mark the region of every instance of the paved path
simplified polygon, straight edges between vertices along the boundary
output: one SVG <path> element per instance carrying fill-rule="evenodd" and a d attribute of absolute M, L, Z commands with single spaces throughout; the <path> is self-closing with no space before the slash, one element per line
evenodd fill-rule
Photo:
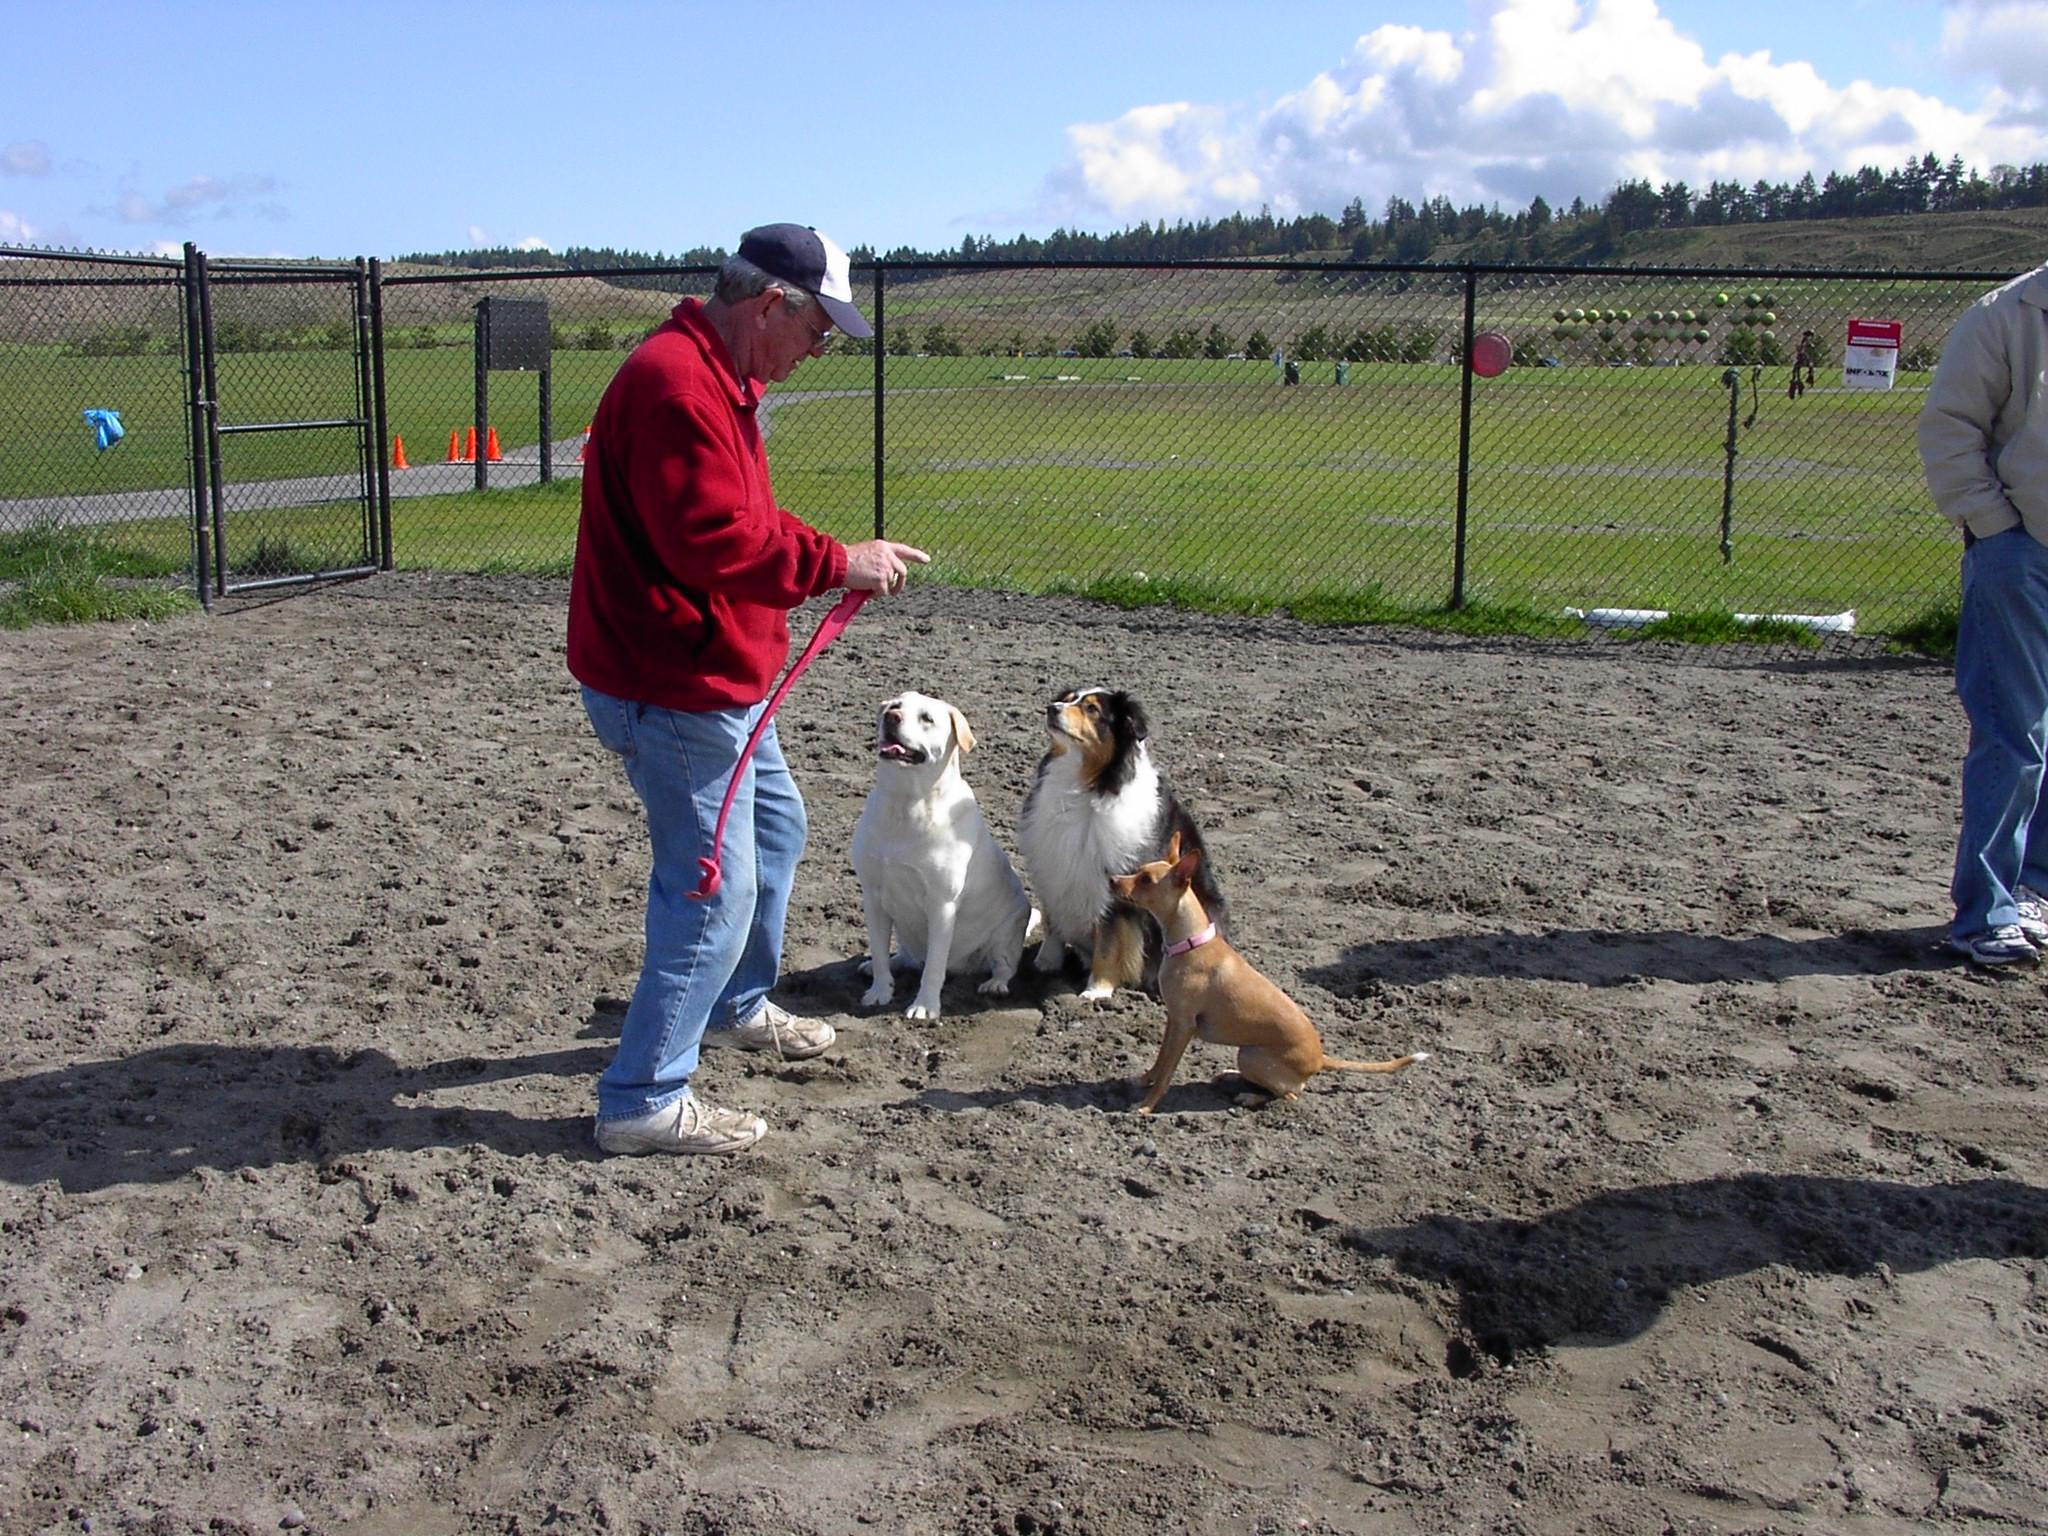
<path fill-rule="evenodd" d="M 107 493 L 0 501 L 0 532 L 20 531 L 46 523 L 62 527 L 156 518 L 186 519 L 190 514 L 190 490 L 182 486 Z M 268 481 L 230 482 L 225 490 L 230 513 L 253 509 L 359 502 L 360 479 L 352 473 Z M 389 472 L 393 498 L 462 493 L 475 488 L 475 464 L 428 463 Z M 488 484 L 495 488 L 512 488 L 539 483 L 539 453 L 531 450 L 488 464 Z M 583 441 L 581 432 L 555 444 L 552 471 L 555 480 L 579 478 L 583 469 L 578 457 Z"/>
<path fill-rule="evenodd" d="M 46 523 L 61 527 L 145 519 L 190 517 L 189 490 L 181 486 L 96 494 L 0 500 L 0 533 L 26 530 Z M 227 488 L 228 511 L 358 502 L 360 483 L 353 473 L 267 481 L 230 482 Z M 475 464 L 435 462 L 389 472 L 393 498 L 462 493 L 475 489 Z M 538 449 L 519 450 L 488 466 L 488 485 L 497 488 L 514 488 L 539 483 Z M 772 433 L 772 416 L 776 406 L 825 399 L 866 397 L 870 390 L 776 391 L 763 399 L 760 419 L 764 438 Z M 554 444 L 552 472 L 556 480 L 581 478 L 583 435 L 579 432 Z"/>

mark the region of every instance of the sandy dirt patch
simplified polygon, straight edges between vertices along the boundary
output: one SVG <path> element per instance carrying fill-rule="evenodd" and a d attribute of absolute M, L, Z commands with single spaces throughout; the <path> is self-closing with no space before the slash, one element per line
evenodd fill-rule
<path fill-rule="evenodd" d="M 1063 601 L 927 590 L 869 608 L 794 690 L 780 721 L 813 818 L 782 1000 L 842 1029 L 827 1058 L 792 1066 L 714 1055 L 699 1088 L 767 1115 L 771 1136 L 736 1161 L 600 1160 L 587 1139 L 594 1090 L 637 966 L 645 860 L 636 802 L 587 729 L 561 662 L 563 585 L 398 576 L 269 599 L 161 625 L 0 634 L 0 1008 L 10 1049 L 0 1088 L 0 1529 L 25 1532 L 1195 1532 L 1582 1533 L 2041 1531 L 2048 1478 L 2048 1125 L 2042 980 L 1975 975 L 1939 953 L 1964 725 L 1943 670 L 1923 663 L 1710 658 L 1678 650 L 1538 646 L 1114 612 Z M 1399 1079 L 1322 1077 L 1294 1105 L 1238 1110 L 1224 1052 L 1198 1044 L 1156 1119 L 1131 1116 L 1124 1079 L 1151 1060 L 1162 1013 L 1143 995 L 1092 1007 L 1036 978 L 1000 1006 L 957 984 L 936 1023 L 860 1010 L 862 925 L 846 848 L 871 775 L 874 707 L 906 686 L 958 703 L 980 736 L 967 773 L 1008 846 L 1050 693 L 1082 680 L 1129 686 L 1153 711 L 1159 760 L 1206 830 L 1243 950 L 1299 997 L 1341 1054 L 1435 1053 Z"/>

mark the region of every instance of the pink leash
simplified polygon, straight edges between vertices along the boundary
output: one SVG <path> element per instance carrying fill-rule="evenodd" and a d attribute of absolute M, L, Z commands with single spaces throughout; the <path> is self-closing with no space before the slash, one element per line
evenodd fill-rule
<path fill-rule="evenodd" d="M 787 671 L 761 715 L 735 767 L 715 827 L 712 853 L 698 860 L 702 874 L 699 885 L 691 894 L 692 899 L 708 899 L 717 893 L 722 882 L 720 863 L 725 826 L 742 776 L 774 714 L 793 684 L 810 663 L 842 633 L 871 593 L 849 590 L 826 614 L 803 652 Z"/>

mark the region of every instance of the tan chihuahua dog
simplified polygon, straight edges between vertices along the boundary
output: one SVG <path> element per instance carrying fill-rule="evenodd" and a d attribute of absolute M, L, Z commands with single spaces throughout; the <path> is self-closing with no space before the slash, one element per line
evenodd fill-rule
<path fill-rule="evenodd" d="M 1159 981 L 1167 1012 L 1167 1027 L 1159 1054 L 1140 1085 L 1146 1094 L 1136 1112 L 1149 1115 L 1163 1096 L 1190 1041 L 1197 1036 L 1212 1043 L 1238 1046 L 1237 1071 L 1265 1092 L 1239 1095 L 1240 1105 L 1258 1107 L 1276 1098 L 1291 1100 L 1310 1077 L 1323 1070 L 1390 1073 L 1427 1059 L 1423 1051 L 1385 1061 L 1359 1062 L 1325 1056 L 1317 1030 L 1299 1006 L 1282 989 L 1253 967 L 1212 925 L 1190 882 L 1201 857 L 1199 849 L 1182 856 L 1177 833 L 1169 842 L 1165 858 L 1109 881 L 1120 898 L 1150 912 L 1160 922 L 1166 943 Z"/>

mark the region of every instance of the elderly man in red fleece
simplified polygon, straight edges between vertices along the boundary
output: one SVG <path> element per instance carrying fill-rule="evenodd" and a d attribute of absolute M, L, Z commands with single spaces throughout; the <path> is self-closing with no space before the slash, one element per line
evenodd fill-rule
<path fill-rule="evenodd" d="M 788 610 L 834 589 L 897 593 L 925 552 L 881 538 L 845 546 L 775 503 L 758 418 L 761 390 L 828 346 L 833 333 L 873 335 L 852 301 L 847 255 L 822 233 L 798 224 L 771 224 L 747 232 L 706 303 L 688 299 L 630 355 L 604 394 L 591 429 L 569 606 L 567 661 L 599 741 L 619 758 L 647 813 L 653 857 L 647 900 L 645 958 L 614 1058 L 598 1081 L 595 1141 L 605 1153 L 737 1154 L 766 1134 L 761 1116 L 699 1101 L 689 1087 L 703 1044 L 722 1044 L 798 1059 L 822 1054 L 835 1039 L 829 1023 L 790 1016 L 767 997 L 780 969 L 785 915 L 806 832 L 805 808 L 770 723 L 746 766 L 729 812 L 718 893 L 703 902 L 690 897 L 729 782 L 789 653 Z"/>

